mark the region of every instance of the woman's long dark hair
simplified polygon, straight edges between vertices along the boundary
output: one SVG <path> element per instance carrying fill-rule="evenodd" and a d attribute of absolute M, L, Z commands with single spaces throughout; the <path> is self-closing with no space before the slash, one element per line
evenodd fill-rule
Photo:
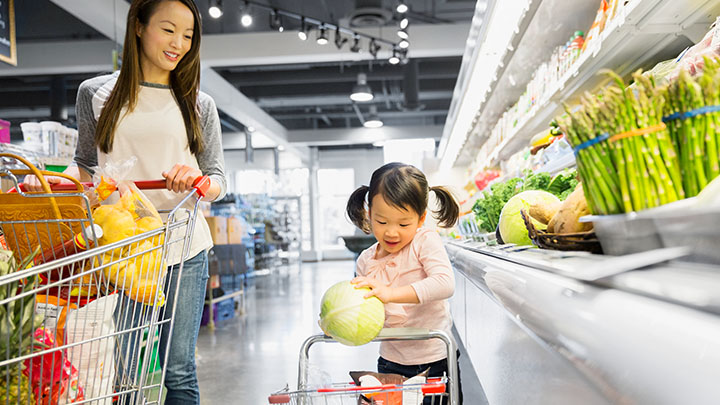
<path fill-rule="evenodd" d="M 127 111 L 131 112 L 136 105 L 142 74 L 140 63 L 141 44 L 137 32 L 138 25 L 146 26 L 159 4 L 164 1 L 178 1 L 190 9 L 194 17 L 194 31 L 190 50 L 183 57 L 174 70 L 170 72 L 170 86 L 182 114 L 187 134 L 190 151 L 195 155 L 203 150 L 202 134 L 197 109 L 200 75 L 200 66 L 199 53 L 202 27 L 200 14 L 193 0 L 133 0 L 128 13 L 122 57 L 123 61 L 117 81 L 99 116 L 96 132 L 96 144 L 103 153 L 108 153 L 112 150 L 115 130 L 123 107 L 127 106 Z"/>
<path fill-rule="evenodd" d="M 346 212 L 350 220 L 359 228 L 366 233 L 371 233 L 370 221 L 367 214 L 373 199 L 377 194 L 381 194 L 383 198 L 388 204 L 404 210 L 413 209 L 420 217 L 427 211 L 429 191 L 434 191 L 440 209 L 433 211 L 434 216 L 442 227 L 452 227 L 457 221 L 459 214 L 459 207 L 452 194 L 443 186 L 429 187 L 425 175 L 418 169 L 413 166 L 396 162 L 387 164 L 374 171 L 369 186 L 361 186 L 353 192 L 348 201 L 346 208 Z"/>

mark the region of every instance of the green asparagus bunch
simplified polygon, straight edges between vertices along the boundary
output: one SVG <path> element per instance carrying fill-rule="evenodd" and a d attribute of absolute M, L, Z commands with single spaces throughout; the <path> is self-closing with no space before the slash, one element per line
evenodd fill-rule
<path fill-rule="evenodd" d="M 720 145 L 720 112 L 711 113 L 700 114 L 690 118 L 669 120 L 667 124 L 675 147 L 679 152 L 679 158 L 682 176 L 682 185 L 687 197 L 696 196 L 706 185 L 720 174 Z M 717 60 L 706 58 L 704 71 L 700 76 L 693 78 L 684 70 L 680 72 L 679 76 L 660 92 L 666 101 L 663 111 L 663 115 L 681 114 L 707 106 L 715 106 L 720 105 L 720 69 Z"/>
<path fill-rule="evenodd" d="M 575 111 L 566 106 L 567 117 L 557 120 L 574 147 L 593 140 L 598 142 L 579 151 L 577 158 L 580 175 L 585 184 L 584 191 L 591 211 L 596 214 L 613 214 L 640 210 L 653 207 L 684 198 L 680 169 L 674 145 L 668 131 L 661 126 L 664 101 L 652 79 L 642 76 L 638 70 L 633 76 L 637 85 L 629 89 L 618 75 L 608 71 L 614 82 L 597 97 L 587 94 L 583 97 L 581 107 Z M 638 129 L 654 128 L 638 136 Z M 619 134 L 627 134 L 627 137 L 612 138 Z"/>

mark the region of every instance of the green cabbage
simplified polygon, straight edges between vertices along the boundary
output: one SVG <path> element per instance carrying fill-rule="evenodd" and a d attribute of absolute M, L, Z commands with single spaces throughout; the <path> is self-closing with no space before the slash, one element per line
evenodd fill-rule
<path fill-rule="evenodd" d="M 551 206 L 559 204 L 560 200 L 554 195 L 548 192 L 539 190 L 533 190 L 520 193 L 511 198 L 504 206 L 500 215 L 499 226 L 500 234 L 504 243 L 513 243 L 519 245 L 533 245 L 530 239 L 520 211 L 524 209 L 529 212 L 531 206 L 537 205 L 546 206 Z M 541 223 L 535 219 L 531 219 L 536 228 L 542 229 L 546 229 L 547 225 Z"/>
<path fill-rule="evenodd" d="M 326 291 L 321 301 L 320 326 L 325 334 L 346 345 L 355 346 L 366 344 L 375 338 L 383 327 L 385 319 L 384 304 L 376 297 L 364 298 L 364 294 L 368 292 L 369 288 L 357 288 L 347 280 L 335 284 Z"/>

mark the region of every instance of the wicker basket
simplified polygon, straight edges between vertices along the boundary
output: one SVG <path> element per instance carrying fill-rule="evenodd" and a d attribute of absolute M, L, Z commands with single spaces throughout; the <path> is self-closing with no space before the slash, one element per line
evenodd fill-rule
<path fill-rule="evenodd" d="M 577 233 L 559 234 L 549 233 L 543 230 L 536 229 L 531 220 L 526 210 L 521 210 L 521 214 L 530 237 L 534 244 L 540 248 L 565 251 L 585 251 L 593 253 L 602 254 L 602 248 L 594 232 L 593 231 Z"/>

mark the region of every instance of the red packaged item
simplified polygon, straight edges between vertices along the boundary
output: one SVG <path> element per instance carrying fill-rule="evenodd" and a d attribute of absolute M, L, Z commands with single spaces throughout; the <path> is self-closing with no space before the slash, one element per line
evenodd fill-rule
<path fill-rule="evenodd" d="M 84 400 L 84 393 L 78 382 L 79 377 L 77 369 L 67 360 L 64 350 L 61 350 L 25 360 L 23 374 L 30 379 L 35 396 L 37 405 L 56 405 L 60 403 L 72 403 Z M 34 333 L 35 340 L 49 348 L 57 347 L 53 334 L 44 328 L 38 328 Z"/>

